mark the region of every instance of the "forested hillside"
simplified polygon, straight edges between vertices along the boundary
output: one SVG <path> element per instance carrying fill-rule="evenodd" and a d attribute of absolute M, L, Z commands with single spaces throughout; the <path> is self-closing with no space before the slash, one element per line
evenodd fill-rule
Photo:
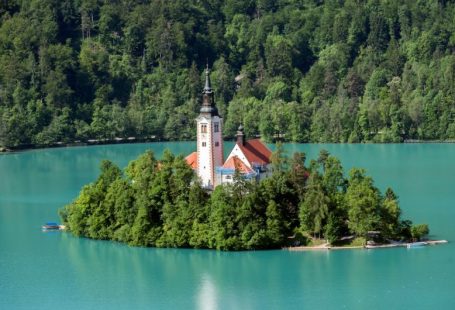
<path fill-rule="evenodd" d="M 211 74 L 217 105 L 225 121 L 225 136 L 231 137 L 241 121 L 248 136 L 259 134 L 267 141 L 279 136 L 288 141 L 312 142 L 397 142 L 406 139 L 455 139 L 455 53 L 455 0 L 400 0 L 392 1 L 330 0 L 87 0 L 0 0 L 0 145 L 11 147 L 30 144 L 42 145 L 69 141 L 135 136 L 175 140 L 195 138 L 194 119 L 198 113 L 204 68 L 207 61 L 213 69 Z"/>

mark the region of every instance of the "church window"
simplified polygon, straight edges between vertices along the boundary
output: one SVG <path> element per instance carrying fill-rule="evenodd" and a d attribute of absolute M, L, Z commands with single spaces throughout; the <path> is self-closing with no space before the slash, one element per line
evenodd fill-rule
<path fill-rule="evenodd" d="M 202 147 L 206 147 L 206 142 L 202 142 Z"/>
<path fill-rule="evenodd" d="M 202 124 L 201 127 L 201 133 L 207 133 L 207 124 Z"/>
<path fill-rule="evenodd" d="M 219 132 L 219 123 L 214 123 L 214 132 Z"/>
<path fill-rule="evenodd" d="M 215 147 L 218 147 L 219 146 L 219 142 L 215 142 Z"/>

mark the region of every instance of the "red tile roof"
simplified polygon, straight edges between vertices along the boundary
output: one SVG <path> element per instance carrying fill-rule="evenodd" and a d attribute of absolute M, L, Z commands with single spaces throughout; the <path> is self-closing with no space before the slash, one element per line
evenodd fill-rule
<path fill-rule="evenodd" d="M 185 159 L 188 165 L 193 169 L 197 169 L 197 152 L 192 152 L 194 153 L 189 154 Z"/>
<path fill-rule="evenodd" d="M 254 171 L 246 165 L 238 156 L 233 156 L 230 158 L 224 163 L 223 168 L 232 169 L 236 169 L 240 171 L 242 173 L 250 173 Z"/>
<path fill-rule="evenodd" d="M 272 152 L 268 149 L 266 145 L 262 143 L 259 139 L 254 139 L 246 141 L 243 146 L 237 142 L 237 144 L 246 157 L 247 160 L 252 164 L 258 164 L 262 165 L 270 163 L 270 159 Z"/>

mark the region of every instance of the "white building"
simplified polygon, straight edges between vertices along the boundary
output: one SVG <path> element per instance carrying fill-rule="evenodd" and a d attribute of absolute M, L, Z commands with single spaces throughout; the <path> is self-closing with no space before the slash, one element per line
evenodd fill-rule
<path fill-rule="evenodd" d="M 270 164 L 271 151 L 258 139 L 246 140 L 244 134 L 242 125 L 238 128 L 236 144 L 225 161 L 223 159 L 223 146 L 222 133 L 223 123 L 214 102 L 214 94 L 210 84 L 209 71 L 207 67 L 205 86 L 203 92 L 203 101 L 199 116 L 196 120 L 197 124 L 197 151 L 192 153 L 186 157 L 187 162 L 197 173 L 201 181 L 203 187 L 212 188 L 220 184 L 232 182 L 236 169 L 245 177 L 250 179 L 252 178 L 261 179 L 267 176 Z"/>

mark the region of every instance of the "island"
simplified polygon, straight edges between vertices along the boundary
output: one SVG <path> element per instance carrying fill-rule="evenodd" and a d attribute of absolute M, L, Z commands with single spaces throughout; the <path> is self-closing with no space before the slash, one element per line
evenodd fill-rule
<path fill-rule="evenodd" d="M 333 246 L 356 246 L 379 245 L 420 240 L 430 232 L 427 224 L 413 225 L 411 221 L 403 219 L 397 195 L 389 188 L 383 193 L 375 186 L 372 178 L 366 175 L 365 169 L 352 168 L 346 178 L 340 161 L 323 149 L 317 159 L 306 162 L 306 154 L 298 152 L 289 157 L 278 144 L 271 158 L 271 175 L 259 181 L 246 179 L 238 170 L 234 176 L 234 182 L 220 185 L 211 190 L 204 188 L 195 172 L 182 156 L 175 156 L 167 150 L 159 161 L 150 150 L 130 163 L 124 171 L 108 160 L 102 161 L 100 175 L 94 182 L 84 186 L 76 199 L 59 211 L 63 223 L 73 235 L 89 238 L 122 242 L 135 246 L 158 247 L 202 248 L 224 250 L 249 250 L 304 246 L 312 247 L 327 244 Z"/>

